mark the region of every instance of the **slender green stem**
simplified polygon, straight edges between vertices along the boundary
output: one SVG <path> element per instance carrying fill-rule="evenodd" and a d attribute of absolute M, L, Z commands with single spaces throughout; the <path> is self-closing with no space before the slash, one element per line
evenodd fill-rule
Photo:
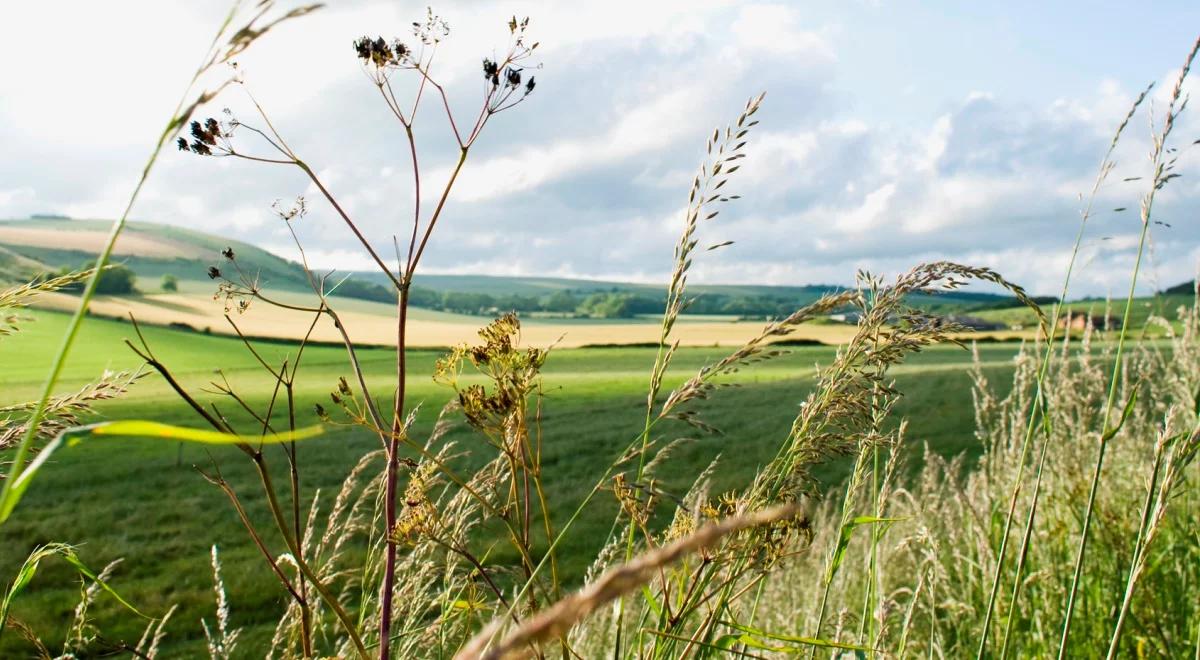
<path fill-rule="evenodd" d="M 1109 396 L 1104 404 L 1103 431 L 1100 435 L 1100 445 L 1096 455 L 1096 467 L 1092 471 L 1092 481 L 1087 493 L 1087 507 L 1084 511 L 1084 523 L 1080 532 L 1079 549 L 1075 555 L 1075 564 L 1067 600 L 1067 612 L 1063 614 L 1062 639 L 1058 645 L 1058 660 L 1063 660 L 1067 655 L 1067 643 L 1070 639 L 1070 625 L 1075 610 L 1076 598 L 1079 594 L 1079 582 L 1084 572 L 1084 558 L 1087 551 L 1087 533 L 1092 523 L 1092 516 L 1096 506 L 1096 498 L 1100 485 L 1100 475 L 1104 468 L 1104 456 L 1110 442 L 1111 418 L 1117 399 L 1117 386 L 1121 381 L 1121 358 L 1124 348 L 1129 320 L 1133 315 L 1133 302 L 1135 289 L 1138 285 L 1138 273 L 1141 269 L 1141 259 L 1146 247 L 1146 236 L 1150 231 L 1150 205 L 1153 201 L 1153 191 L 1147 202 L 1145 215 L 1138 244 L 1138 258 L 1134 259 L 1133 277 L 1129 284 L 1129 292 L 1121 321 L 1121 334 L 1117 336 L 1117 346 L 1112 363 L 1112 376 L 1109 382 Z"/>
<path fill-rule="evenodd" d="M 1164 165 L 1164 156 L 1168 151 L 1166 145 L 1175 123 L 1177 103 L 1182 94 L 1182 87 L 1200 47 L 1200 39 L 1196 40 L 1181 68 L 1167 106 L 1162 130 L 1154 139 L 1154 146 L 1151 157 L 1153 172 L 1150 188 L 1143 200 L 1141 208 L 1142 226 L 1134 265 L 1116 350 L 1109 390 L 1102 420 L 1104 426 L 1090 487 L 1064 620 L 1058 655 L 1059 660 L 1066 656 L 1074 611 L 1077 601 L 1078 589 L 1082 573 L 1088 537 L 1107 446 L 1116 429 L 1110 428 L 1112 412 L 1115 404 L 1121 369 L 1121 359 L 1130 321 L 1136 287 L 1151 223 L 1152 213 L 1156 192 L 1174 176 L 1165 174 L 1170 169 Z"/>
<path fill-rule="evenodd" d="M 1145 551 L 1145 542 L 1154 508 L 1155 497 L 1164 454 L 1162 445 L 1156 453 L 1151 476 L 1142 510 L 1138 534 L 1134 546 L 1121 604 L 1107 654 L 1108 660 L 1115 658 L 1130 607 L 1137 579 L 1139 565 L 1142 563 Z"/>

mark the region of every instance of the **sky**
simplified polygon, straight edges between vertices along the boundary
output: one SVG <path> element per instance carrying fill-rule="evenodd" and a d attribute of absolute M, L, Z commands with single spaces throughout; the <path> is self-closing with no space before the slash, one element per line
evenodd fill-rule
<path fill-rule="evenodd" d="M 537 76 L 537 90 L 520 106 L 496 116 L 473 148 L 421 265 L 427 272 L 557 276 L 659 282 L 669 273 L 691 182 L 712 130 L 734 121 L 749 97 L 767 92 L 742 166 L 723 190 L 742 196 L 700 227 L 703 244 L 734 243 L 696 258 L 693 282 L 850 285 L 859 269 L 894 276 L 923 261 L 946 259 L 993 268 L 1037 294 L 1058 294 L 1080 223 L 1080 210 L 1116 127 L 1139 92 L 1153 81 L 1156 89 L 1128 127 L 1085 232 L 1072 295 L 1124 296 L 1135 256 L 1152 118 L 1159 122 L 1178 69 L 1200 30 L 1200 4 L 1193 2 L 916 2 L 904 0 L 507 2 L 442 1 L 432 9 L 451 26 L 433 66 L 460 123 L 472 120 L 483 95 L 482 59 L 504 52 L 510 16 L 530 16 L 529 38 L 540 43 L 526 74 Z M 219 0 L 119 0 L 115 2 L 9 3 L 0 12 L 4 91 L 0 96 L 0 219 L 56 212 L 86 219 L 118 216 L 152 145 L 229 5 Z M 199 113 L 219 116 L 223 107 L 253 125 L 252 92 L 291 147 L 310 165 L 381 253 L 392 255 L 392 237 L 411 232 L 412 172 L 405 136 L 355 56 L 351 41 L 364 34 L 413 41 L 410 27 L 427 9 L 411 2 L 337 1 L 268 35 L 238 60 L 243 81 Z M 290 259 L 299 256 L 285 225 L 271 210 L 275 200 L 309 199 L 309 214 L 293 223 L 314 266 L 367 270 L 372 263 L 303 174 L 293 167 L 211 158 L 170 150 L 161 158 L 133 213 L 134 218 L 194 228 L 255 243 Z M 1200 192 L 1194 148 L 1200 124 L 1187 110 L 1174 128 L 1181 176 L 1158 193 L 1142 290 L 1169 286 L 1193 277 L 1200 262 Z M 416 124 L 424 188 L 440 190 L 458 154 L 442 108 L 427 102 Z M 415 90 L 416 75 L 399 71 L 392 80 L 401 96 Z"/>

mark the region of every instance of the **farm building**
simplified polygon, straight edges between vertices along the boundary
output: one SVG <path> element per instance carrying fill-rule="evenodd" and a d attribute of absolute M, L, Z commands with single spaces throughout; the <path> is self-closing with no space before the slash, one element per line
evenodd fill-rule
<path fill-rule="evenodd" d="M 1096 329 L 1105 330 L 1119 330 L 1121 326 L 1121 319 L 1115 315 L 1100 315 L 1070 314 L 1059 319 L 1058 329 L 1085 330 L 1089 324 Z"/>

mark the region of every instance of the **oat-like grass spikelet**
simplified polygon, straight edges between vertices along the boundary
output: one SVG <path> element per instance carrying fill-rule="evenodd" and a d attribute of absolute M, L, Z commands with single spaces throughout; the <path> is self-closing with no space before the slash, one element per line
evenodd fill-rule
<path fill-rule="evenodd" d="M 41 293 L 56 291 L 72 285 L 76 285 L 90 277 L 93 269 L 86 269 L 47 279 L 39 279 L 13 287 L 0 290 L 0 338 L 14 333 L 18 330 L 18 324 L 21 319 L 15 312 L 26 307 Z"/>
<path fill-rule="evenodd" d="M 93 405 L 98 402 L 114 399 L 125 394 L 132 385 L 143 376 L 145 372 L 114 372 L 106 371 L 100 378 L 72 393 L 55 397 L 48 402 L 41 422 L 35 432 L 39 443 L 51 439 L 66 429 L 80 424 L 83 418 L 95 412 Z M 26 433 L 27 427 L 25 420 L 36 404 L 31 402 L 4 406 L 0 406 L 0 450 L 7 449 L 15 445 Z"/>

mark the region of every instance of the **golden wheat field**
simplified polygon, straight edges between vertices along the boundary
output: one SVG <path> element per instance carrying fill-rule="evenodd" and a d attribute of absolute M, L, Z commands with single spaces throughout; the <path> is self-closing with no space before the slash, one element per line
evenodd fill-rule
<path fill-rule="evenodd" d="M 203 294 L 181 293 L 138 296 L 98 296 L 91 305 L 93 315 L 127 318 L 131 313 L 139 323 L 158 325 L 184 324 L 198 331 L 226 335 L 238 333 L 226 318 L 225 305 Z M 573 348 L 602 345 L 643 345 L 657 343 L 662 326 L 654 320 L 605 321 L 535 319 L 522 323 L 521 341 L 525 346 Z M 487 318 L 425 310 L 412 310 L 408 327 L 410 347 L 443 347 L 476 341 L 479 329 L 486 324 Z M 307 334 L 313 314 L 263 305 L 243 314 L 228 309 L 228 315 L 245 336 L 299 340 Z M 394 345 L 396 331 L 391 306 L 364 301 L 347 301 L 339 304 L 340 315 L 355 343 L 380 346 Z M 675 332 L 681 346 L 740 346 L 762 332 L 763 321 L 681 320 Z M 835 345 L 849 340 L 857 330 L 852 324 L 806 323 L 796 326 L 788 336 L 789 341 L 809 341 Z M 52 292 L 39 300 L 38 307 L 69 312 L 77 303 L 77 297 Z M 341 336 L 328 318 L 320 319 L 310 338 L 322 342 L 341 342 Z M 982 338 L 1007 339 L 1032 337 L 1033 331 L 992 331 Z M 282 292 L 275 297 L 293 304 L 304 302 L 304 296 Z M 955 333 L 956 338 L 980 340 L 979 333 Z"/>
<path fill-rule="evenodd" d="M 14 244 L 34 247 L 94 253 L 103 246 L 107 238 L 107 232 L 102 230 L 46 228 L 0 225 L 0 244 Z M 131 232 L 121 236 L 115 245 L 113 252 L 114 256 L 152 256 L 165 259 L 180 258 L 201 258 L 207 256 L 193 246 L 182 242 L 142 233 Z"/>

